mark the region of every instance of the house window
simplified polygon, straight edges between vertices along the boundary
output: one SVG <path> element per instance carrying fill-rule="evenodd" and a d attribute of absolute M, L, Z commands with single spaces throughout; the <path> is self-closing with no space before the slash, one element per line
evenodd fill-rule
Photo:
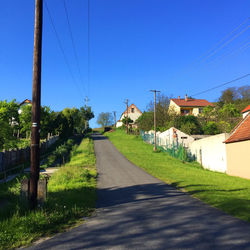
<path fill-rule="evenodd" d="M 203 112 L 203 108 L 199 108 L 199 113 L 202 113 Z"/>
<path fill-rule="evenodd" d="M 181 112 L 182 115 L 187 115 L 192 114 L 192 110 L 186 109 L 182 109 Z"/>
<path fill-rule="evenodd" d="M 131 108 L 131 113 L 134 113 L 134 108 Z"/>

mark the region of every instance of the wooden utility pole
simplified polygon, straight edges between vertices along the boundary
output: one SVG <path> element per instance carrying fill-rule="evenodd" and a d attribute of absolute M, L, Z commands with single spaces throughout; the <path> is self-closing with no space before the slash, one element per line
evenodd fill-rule
<path fill-rule="evenodd" d="M 41 64 L 42 42 L 42 34 L 43 12 L 43 0 L 35 0 L 35 17 L 34 40 L 33 65 L 33 84 L 32 107 L 32 117 L 31 140 L 31 162 L 30 185 L 30 197 L 29 195 L 30 203 L 30 208 L 32 209 L 36 208 L 37 204 L 37 193 L 39 176 L 40 168 L 40 121 L 41 99 Z"/>
<path fill-rule="evenodd" d="M 126 99 L 125 103 L 127 107 L 127 111 L 126 122 L 126 130 L 128 135 L 128 99 Z"/>
<path fill-rule="evenodd" d="M 154 90 L 150 90 L 150 92 L 154 92 L 154 134 L 155 140 L 154 147 L 154 151 L 156 151 L 156 93 L 161 91 Z"/>
<path fill-rule="evenodd" d="M 113 111 L 115 121 L 114 125 L 115 123 L 114 127 L 116 127 L 116 111 Z"/>

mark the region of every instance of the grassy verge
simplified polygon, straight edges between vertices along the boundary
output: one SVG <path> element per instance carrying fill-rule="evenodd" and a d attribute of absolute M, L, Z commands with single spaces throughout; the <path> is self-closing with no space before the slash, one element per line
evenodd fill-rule
<path fill-rule="evenodd" d="M 225 174 L 210 171 L 204 169 L 197 163 L 184 163 L 180 160 L 173 158 L 166 153 L 161 152 L 153 153 L 153 146 L 145 143 L 143 141 L 140 137 L 125 134 L 122 130 L 117 130 L 114 132 L 105 134 L 123 155 L 127 157 L 132 162 L 145 170 L 149 173 L 165 182 L 188 192 L 195 197 L 234 216 L 250 222 L 250 180 L 229 176 Z"/>
<path fill-rule="evenodd" d="M 66 165 L 62 167 L 55 173 L 51 177 L 48 184 L 48 199 L 43 207 L 31 213 L 25 204 L 19 199 L 20 187 L 20 181 L 21 177 L 6 184 L 0 184 L 0 201 L 3 200 L 9 203 L 0 205 L 0 249 L 8 249 L 26 245 L 38 238 L 42 236 L 48 236 L 52 234 L 63 230 L 75 224 L 81 218 L 89 215 L 94 211 L 96 196 L 96 174 L 94 149 L 92 140 L 85 138 L 81 143 L 78 148 L 72 151 L 70 160 Z"/>

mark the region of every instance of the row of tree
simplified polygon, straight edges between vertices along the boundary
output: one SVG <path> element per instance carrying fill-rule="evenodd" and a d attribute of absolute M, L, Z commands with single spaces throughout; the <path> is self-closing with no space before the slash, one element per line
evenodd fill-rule
<path fill-rule="evenodd" d="M 208 106 L 204 108 L 202 113 L 198 117 L 191 115 L 183 116 L 168 112 L 170 98 L 164 95 L 159 95 L 157 102 L 157 131 L 163 131 L 171 127 L 175 127 L 186 133 L 191 134 L 216 134 L 226 132 L 230 132 L 233 128 L 238 122 L 241 118 L 241 112 L 245 107 L 249 105 L 250 101 L 250 86 L 243 86 L 239 88 L 229 88 L 223 91 L 218 101 L 213 103 L 215 107 Z M 147 131 L 153 129 L 153 104 L 152 102 L 148 105 L 147 110 L 142 115 L 136 122 L 139 128 Z"/>
<path fill-rule="evenodd" d="M 88 121 L 94 117 L 91 107 L 80 107 L 80 109 L 74 108 L 66 108 L 59 112 L 52 111 L 50 107 L 46 106 L 41 106 L 41 130 L 40 135 L 42 139 L 46 139 L 48 135 L 61 135 L 59 136 L 65 138 L 69 137 L 75 133 L 81 133 L 85 126 L 86 121 Z M 32 105 L 25 105 L 20 107 L 19 103 L 14 100 L 9 102 L 5 101 L 0 101 L 0 150 L 5 149 L 16 147 L 20 138 L 25 138 L 30 137 L 31 125 L 31 114 Z"/>

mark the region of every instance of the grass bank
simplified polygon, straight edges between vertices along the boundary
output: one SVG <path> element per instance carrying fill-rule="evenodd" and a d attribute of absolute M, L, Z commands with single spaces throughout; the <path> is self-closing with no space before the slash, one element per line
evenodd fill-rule
<path fill-rule="evenodd" d="M 131 135 L 127 135 L 123 130 L 116 130 L 115 132 L 107 133 L 105 134 L 122 154 L 128 158 L 132 162 L 154 176 L 165 182 L 188 192 L 192 195 L 209 204 L 220 209 L 229 214 L 250 222 L 250 180 L 246 180 L 241 178 L 229 176 L 225 174 L 211 171 L 203 169 L 197 162 L 189 163 L 182 163 L 180 159 L 173 158 L 166 153 L 162 152 L 153 153 L 153 146 L 145 143 L 141 138 Z"/>
<path fill-rule="evenodd" d="M 5 184 L 0 184 L 0 201 L 3 199 L 6 204 L 0 204 L 0 249 L 7 249 L 14 248 L 26 245 L 42 236 L 48 236 L 74 225 L 78 222 L 82 221 L 82 217 L 88 216 L 94 211 L 96 196 L 96 178 L 95 157 L 93 143 L 89 138 L 85 138 L 77 148 L 72 151 L 70 161 L 53 174 L 48 183 L 48 198 L 44 206 L 36 211 L 30 212 L 25 204 L 19 199 L 20 189 L 20 181 L 22 177 Z"/>

